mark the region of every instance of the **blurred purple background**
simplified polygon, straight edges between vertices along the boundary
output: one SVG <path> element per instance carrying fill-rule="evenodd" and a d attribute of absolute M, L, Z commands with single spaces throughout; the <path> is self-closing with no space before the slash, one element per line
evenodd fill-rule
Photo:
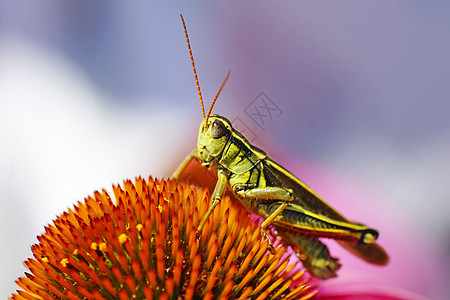
<path fill-rule="evenodd" d="M 0 232 L 3 240 L 0 252 L 4 266 L 0 274 L 0 295 L 7 296 L 17 288 L 12 281 L 26 271 L 21 262 L 31 255 L 29 248 L 45 225 L 64 210 L 94 191 L 139 175 L 167 176 L 195 145 L 201 113 L 179 13 L 183 13 L 187 24 L 204 99 L 209 104 L 229 69 L 232 73 L 213 112 L 222 114 L 244 127 L 256 145 L 264 149 L 276 160 L 298 175 L 346 215 L 380 229 L 380 241 L 392 255 L 392 266 L 376 271 L 395 287 L 404 288 L 434 299 L 444 298 L 448 294 L 450 234 L 449 206 L 450 150 L 450 25 L 448 1 L 344 1 L 323 3 L 250 1 L 203 5 L 113 2 L 109 1 L 17 1 L 2 1 L 0 6 Z M 272 115 L 262 106 L 257 105 L 262 91 L 282 113 Z M 263 126 L 258 116 L 248 114 L 257 106 L 265 116 Z M 345 261 L 339 276 L 347 278 Z M 334 202 L 333 198 L 346 199 L 344 204 Z M 355 263 L 365 269 L 363 261 Z"/>

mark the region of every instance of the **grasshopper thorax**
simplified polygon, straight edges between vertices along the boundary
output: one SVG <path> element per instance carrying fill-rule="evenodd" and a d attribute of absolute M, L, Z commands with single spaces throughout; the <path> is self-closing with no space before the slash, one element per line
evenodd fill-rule
<path fill-rule="evenodd" d="M 198 140 L 197 144 L 197 148 L 200 158 L 204 164 L 210 164 L 215 161 L 220 159 L 224 149 L 228 141 L 233 129 L 229 120 L 224 117 L 217 115 L 211 115 L 208 119 L 205 118 L 200 125 Z"/>

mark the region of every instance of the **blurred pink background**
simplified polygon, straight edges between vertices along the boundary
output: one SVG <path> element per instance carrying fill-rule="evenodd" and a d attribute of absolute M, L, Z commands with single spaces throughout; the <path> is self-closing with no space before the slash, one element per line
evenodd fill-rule
<path fill-rule="evenodd" d="M 368 277 L 370 282 L 409 290 L 432 299 L 445 299 L 449 292 L 449 237 L 450 119 L 450 41 L 448 37 L 450 3 L 443 1 L 394 1 L 285 2 L 254 1 L 193 5 L 176 2 L 170 4 L 99 1 L 25 1 L 17 2 L 0 0 L 0 233 L 3 239 L 0 251 L 4 266 L 0 272 L 0 295 L 7 298 L 16 288 L 14 280 L 26 270 L 21 262 L 31 255 L 30 247 L 44 226 L 69 207 L 94 191 L 139 175 L 168 176 L 195 146 L 201 113 L 179 13 L 183 13 L 187 24 L 204 98 L 208 106 L 229 69 L 232 74 L 213 111 L 226 116 L 237 124 L 256 145 L 264 149 L 276 160 L 296 174 L 347 217 L 380 229 L 380 242 L 391 255 L 391 264 L 384 268 L 372 267 L 348 255 L 331 241 L 332 252 L 344 263 L 337 280 L 345 282 Z M 269 111 L 259 102 L 262 91 L 279 110 Z M 260 108 L 261 118 L 250 114 Z"/>

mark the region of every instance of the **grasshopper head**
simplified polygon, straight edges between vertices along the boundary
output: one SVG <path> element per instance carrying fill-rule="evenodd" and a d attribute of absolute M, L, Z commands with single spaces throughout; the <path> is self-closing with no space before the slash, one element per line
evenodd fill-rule
<path fill-rule="evenodd" d="M 208 118 L 203 120 L 200 126 L 197 147 L 200 158 L 203 163 L 207 165 L 213 162 L 214 160 L 219 159 L 225 146 L 227 143 L 230 136 L 232 130 L 231 123 L 225 118 L 221 116 L 217 115 L 213 115 Z"/>

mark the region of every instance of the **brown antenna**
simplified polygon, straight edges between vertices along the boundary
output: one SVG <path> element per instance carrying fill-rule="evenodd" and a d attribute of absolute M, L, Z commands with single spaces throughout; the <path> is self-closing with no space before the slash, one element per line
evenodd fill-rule
<path fill-rule="evenodd" d="M 196 70 L 193 56 L 190 44 L 187 30 L 183 16 L 180 14 L 185 34 L 186 40 L 188 47 L 190 57 L 192 65 L 195 78 L 195 80 L 202 109 L 202 114 L 204 120 L 205 118 L 205 113 L 203 101 L 199 83 Z"/>
<path fill-rule="evenodd" d="M 206 116 L 206 119 L 207 121 L 211 113 L 213 107 L 220 93 L 228 79 L 230 74 L 230 69 L 227 74 L 218 91 L 210 107 Z"/>

